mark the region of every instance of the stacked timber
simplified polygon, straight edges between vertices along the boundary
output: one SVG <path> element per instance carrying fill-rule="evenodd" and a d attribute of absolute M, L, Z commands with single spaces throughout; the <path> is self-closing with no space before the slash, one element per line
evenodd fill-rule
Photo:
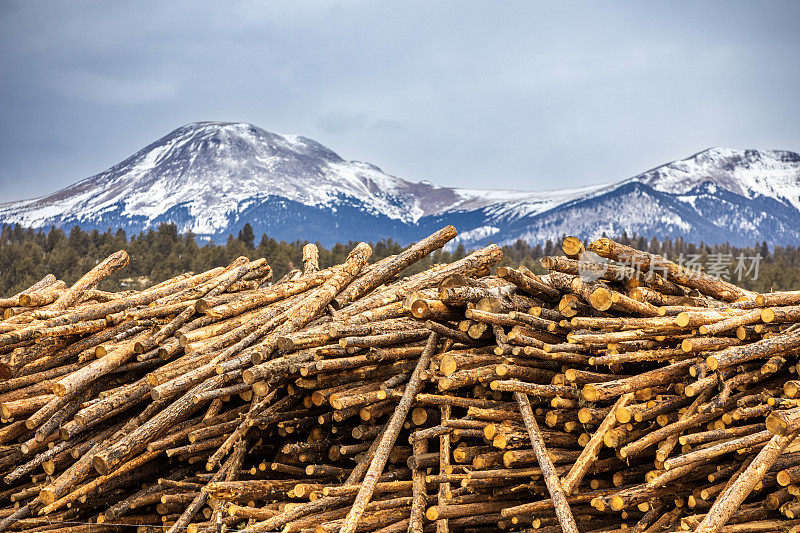
<path fill-rule="evenodd" d="M 541 259 L 547 274 L 537 275 L 525 268 L 498 267 L 503 253 L 493 244 L 455 262 L 403 277 L 405 269 L 451 241 L 457 233 L 450 225 L 395 255 L 370 264 L 371 247 L 358 243 L 344 263 L 322 268 L 314 244 L 303 249 L 303 267 L 274 282 L 267 259 L 238 258 L 226 267 L 176 277 L 143 291 L 109 293 L 95 289 L 98 283 L 127 264 L 125 251 L 111 255 L 70 287 L 50 275 L 19 294 L 1 299 L 0 344 L 0 530 L 21 531 L 282 531 L 289 532 L 558 531 L 711 532 L 800 531 L 800 378 L 800 292 L 754 294 L 725 281 L 603 238 L 587 245 L 571 236 L 562 243 L 564 255 Z"/>

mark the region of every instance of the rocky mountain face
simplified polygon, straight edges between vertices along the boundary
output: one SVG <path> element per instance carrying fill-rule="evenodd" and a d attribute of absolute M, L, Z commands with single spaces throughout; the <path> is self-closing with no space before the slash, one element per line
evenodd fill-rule
<path fill-rule="evenodd" d="M 249 222 L 258 236 L 261 232 L 280 240 L 311 240 L 327 245 L 350 240 L 376 241 L 389 237 L 406 244 L 450 223 L 459 229 L 458 241 L 472 248 L 489 242 L 512 243 L 519 239 L 535 242 L 571 234 L 589 238 L 626 232 L 652 236 L 747 245 L 757 242 L 800 245 L 800 154 L 786 151 L 735 150 L 714 148 L 656 168 L 618 183 L 555 191 L 518 191 L 480 190 L 438 187 L 427 182 L 415 183 L 386 174 L 376 166 L 358 161 L 345 161 L 328 148 L 306 137 L 274 134 L 245 123 L 200 122 L 183 126 L 109 169 L 46 197 L 0 204 L 0 223 L 18 223 L 25 226 L 95 229 L 121 228 L 132 234 L 168 221 L 176 224 L 180 232 L 192 232 L 202 239 L 223 240 Z"/>

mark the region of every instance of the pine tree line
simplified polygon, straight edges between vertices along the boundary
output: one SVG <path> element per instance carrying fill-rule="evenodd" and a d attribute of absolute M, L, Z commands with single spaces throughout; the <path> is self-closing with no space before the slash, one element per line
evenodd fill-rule
<path fill-rule="evenodd" d="M 236 257 L 243 255 L 251 258 L 266 257 L 273 269 L 276 279 L 302 264 L 302 248 L 308 242 L 298 241 L 287 243 L 263 235 L 258 243 L 250 225 L 246 224 L 236 237 L 230 236 L 225 244 L 208 243 L 200 247 L 192 234 L 179 234 L 174 224 L 163 224 L 158 227 L 129 237 L 124 231 L 86 232 L 76 226 L 67 233 L 55 227 L 46 232 L 9 224 L 0 229 L 0 297 L 16 293 L 50 273 L 70 284 L 108 255 L 119 249 L 125 249 L 132 259 L 128 268 L 104 281 L 100 288 L 110 290 L 145 287 L 186 271 L 198 272 L 227 264 Z M 715 245 L 687 243 L 682 239 L 661 241 L 655 238 L 624 234 L 617 241 L 691 265 L 703 265 L 707 271 L 725 274 L 725 266 L 735 282 L 748 289 L 760 291 L 800 289 L 800 248 L 792 246 L 769 248 L 764 242 L 744 249 L 727 244 Z M 525 265 L 535 271 L 543 272 L 537 260 L 546 255 L 560 254 L 559 243 L 551 241 L 531 245 L 519 239 L 515 244 L 503 247 L 503 265 Z M 408 274 L 429 268 L 433 264 L 450 262 L 464 257 L 468 252 L 462 244 L 451 251 L 438 251 L 409 269 Z M 318 245 L 322 267 L 343 262 L 355 242 L 337 244 L 328 249 Z M 373 244 L 373 261 L 401 252 L 404 247 L 390 238 Z M 751 271 L 736 271 L 737 259 L 746 259 L 745 266 Z M 754 280 L 754 261 L 758 272 Z"/>

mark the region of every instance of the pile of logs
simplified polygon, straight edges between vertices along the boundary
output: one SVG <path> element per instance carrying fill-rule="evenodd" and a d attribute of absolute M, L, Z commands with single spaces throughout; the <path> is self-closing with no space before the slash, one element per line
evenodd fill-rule
<path fill-rule="evenodd" d="M 800 532 L 800 378 L 800 292 L 751 293 L 723 280 L 603 238 L 588 244 L 569 236 L 562 244 L 564 255 L 542 258 L 545 276 L 520 268 L 498 267 L 503 252 L 493 244 L 455 262 L 403 277 L 404 270 L 457 236 L 450 225 L 395 255 L 370 264 L 371 247 L 358 243 L 343 264 L 321 269 L 315 245 L 305 247 L 302 267 L 273 282 L 268 260 L 239 258 L 226 267 L 178 276 L 145 290 L 108 293 L 94 287 L 129 262 L 124 250 L 111 255 L 70 287 L 50 275 L 19 294 L 0 299 L 0 476 L 0 531 L 230 531 L 318 533 L 458 531 Z"/>

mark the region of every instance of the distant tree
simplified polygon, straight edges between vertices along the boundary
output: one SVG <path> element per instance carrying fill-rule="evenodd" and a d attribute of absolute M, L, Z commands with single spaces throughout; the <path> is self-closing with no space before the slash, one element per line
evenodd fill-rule
<path fill-rule="evenodd" d="M 68 245 L 80 255 L 86 255 L 89 250 L 89 238 L 87 234 L 81 230 L 80 226 L 74 226 L 70 231 L 68 238 Z"/>
<path fill-rule="evenodd" d="M 770 254 L 770 250 L 768 245 L 766 241 L 763 241 L 760 248 L 760 255 L 765 259 L 769 258 Z"/>
<path fill-rule="evenodd" d="M 238 234 L 238 240 L 244 243 L 247 248 L 251 250 L 255 248 L 255 236 L 252 228 L 249 223 L 245 223 L 245 224 Z"/>
<path fill-rule="evenodd" d="M 649 246 L 649 250 L 651 253 L 660 254 L 661 250 L 661 245 L 657 238 L 653 236 L 650 241 Z"/>
<path fill-rule="evenodd" d="M 223 245 L 210 242 L 200 246 L 192 233 L 180 234 L 174 224 L 166 224 L 129 236 L 122 230 L 84 231 L 76 226 L 66 235 L 62 229 L 34 230 L 15 225 L 0 226 L 0 297 L 16 293 L 50 273 L 71 284 L 103 258 L 120 249 L 125 249 L 132 258 L 128 267 L 104 280 L 98 287 L 105 290 L 145 287 L 187 271 L 199 272 L 228 264 L 238 256 L 265 257 L 271 266 L 276 280 L 301 264 L 302 248 L 307 241 L 283 242 L 263 234 L 256 249 L 251 226 L 245 225 L 237 237 L 231 236 Z M 800 289 L 800 249 L 794 246 L 769 246 L 764 241 L 748 247 L 733 246 L 728 243 L 716 245 L 687 243 L 681 236 L 673 240 L 646 239 L 641 236 L 631 235 L 626 238 L 650 253 L 662 253 L 676 261 L 680 254 L 701 254 L 700 262 L 706 265 L 721 253 L 730 255 L 734 260 L 739 257 L 751 258 L 760 253 L 763 259 L 758 265 L 758 274 L 754 280 L 755 269 L 733 281 L 750 290 L 759 291 Z M 502 248 L 503 256 L 500 266 L 524 265 L 537 273 L 545 273 L 538 261 L 542 256 L 561 253 L 558 241 L 530 242 L 520 240 Z M 438 250 L 405 270 L 401 275 L 411 275 L 435 264 L 451 262 L 467 255 L 470 251 L 460 244 L 452 251 Z M 317 243 L 322 268 L 343 262 L 356 243 L 348 242 L 326 248 Z M 371 261 L 377 261 L 400 252 L 405 247 L 389 238 L 374 244 Z"/>

